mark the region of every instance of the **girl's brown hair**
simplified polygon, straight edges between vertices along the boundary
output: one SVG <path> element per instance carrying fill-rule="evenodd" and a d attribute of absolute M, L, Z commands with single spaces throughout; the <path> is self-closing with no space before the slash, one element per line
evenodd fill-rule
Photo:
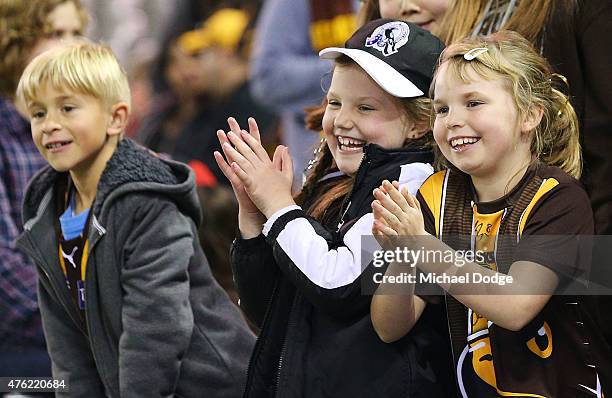
<path fill-rule="evenodd" d="M 37 41 L 51 34 L 51 28 L 48 22 L 48 16 L 57 6 L 70 1 L 75 4 L 84 28 L 87 22 L 87 15 L 79 0 L 0 0 L 0 77 L 0 95 L 10 98 L 14 97 L 16 87 L 20 76 L 25 68 L 27 60 L 32 49 L 36 45 Z"/>
<path fill-rule="evenodd" d="M 547 164 L 559 167 L 574 178 L 579 178 L 582 170 L 582 160 L 579 139 L 579 129 L 576 114 L 567 96 L 554 86 L 557 80 L 565 80 L 559 75 L 553 74 L 547 61 L 537 53 L 531 43 L 514 31 L 502 31 L 488 36 L 464 39 L 447 47 L 442 54 L 429 92 L 434 96 L 436 78 L 442 64 L 447 64 L 446 71 L 464 82 L 469 82 L 469 72 L 472 71 L 486 80 L 501 79 L 506 81 L 520 116 L 525 117 L 536 106 L 543 111 L 542 120 L 534 130 L 530 150 L 534 161 L 539 160 Z M 463 55 L 476 48 L 487 49 L 469 62 Z"/>
<path fill-rule="evenodd" d="M 545 26 L 553 12 L 560 12 L 569 18 L 576 9 L 577 0 L 534 0 L 532 1 L 519 1 L 512 15 L 502 29 L 516 31 L 535 44 L 539 42 Z M 471 35 L 478 22 L 483 19 L 488 2 L 491 1 L 494 8 L 503 0 L 452 0 L 440 24 L 440 31 L 436 33 L 444 43 L 449 44 L 453 43 Z"/>
<path fill-rule="evenodd" d="M 357 26 L 362 26 L 368 22 L 372 21 L 372 20 L 381 18 L 379 6 L 379 0 L 360 0 L 361 5 L 357 17 Z"/>
<path fill-rule="evenodd" d="M 311 198 L 319 181 L 335 167 L 334 159 L 324 139 L 318 147 L 312 167 L 308 172 L 306 181 L 300 193 L 296 196 L 296 202 L 303 204 L 307 198 Z M 316 199 L 309 207 L 308 212 L 311 216 L 320 221 L 329 214 L 328 209 L 332 208 L 340 210 L 340 203 L 351 190 L 354 182 L 353 176 L 346 176 Z M 405 120 L 425 129 L 429 128 L 431 113 L 431 101 L 427 96 L 417 98 L 396 98 L 404 113 Z M 308 129 L 318 132 L 323 131 L 322 122 L 328 100 L 324 99 L 321 105 L 306 109 L 306 125 Z M 431 132 L 428 132 L 420 138 L 413 139 L 407 138 L 404 145 L 431 149 L 434 144 Z M 335 60 L 335 67 L 357 67 L 356 63 L 350 58 L 346 56 L 341 56 Z"/>

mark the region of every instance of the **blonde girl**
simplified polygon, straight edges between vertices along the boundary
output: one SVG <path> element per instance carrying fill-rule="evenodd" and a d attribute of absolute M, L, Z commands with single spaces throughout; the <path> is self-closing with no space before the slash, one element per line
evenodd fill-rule
<path fill-rule="evenodd" d="M 602 397 L 609 376 L 611 355 L 596 327 L 591 301 L 586 297 L 552 295 L 587 270 L 590 255 L 577 244 L 575 236 L 593 234 L 593 219 L 586 193 L 577 180 L 582 172 L 576 115 L 567 97 L 555 88 L 557 77 L 552 74 L 549 66 L 526 39 L 514 32 L 504 31 L 490 36 L 463 40 L 448 47 L 442 54 L 432 85 L 435 115 L 433 132 L 436 142 L 450 167 L 433 175 L 422 185 L 416 197 L 386 181 L 375 191 L 373 233 L 381 238 L 399 235 L 410 237 L 421 236 L 416 242 L 425 249 L 446 252 L 469 251 L 475 255 L 463 265 L 446 259 L 421 262 L 417 265 L 424 274 L 447 275 L 437 283 L 447 292 L 446 300 L 459 395 L 464 397 L 520 396 L 558 398 L 584 396 Z M 376 331 L 388 342 L 400 338 L 412 328 L 423 302 L 413 296 L 387 296 L 374 296 L 372 304 L 372 318 Z M 394 263 L 386 273 L 397 273 L 400 266 Z M 556 239 L 543 239 L 554 234 Z"/>

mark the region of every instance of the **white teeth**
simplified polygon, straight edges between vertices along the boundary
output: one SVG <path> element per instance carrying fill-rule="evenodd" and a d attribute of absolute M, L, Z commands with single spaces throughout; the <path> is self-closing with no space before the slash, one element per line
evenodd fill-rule
<path fill-rule="evenodd" d="M 451 139 L 451 146 L 454 147 L 461 145 L 468 144 L 472 144 L 478 141 L 480 139 L 473 137 L 467 137 L 463 138 Z"/>
<path fill-rule="evenodd" d="M 363 146 L 364 144 L 365 146 L 365 141 L 363 141 L 356 139 L 348 137 L 337 136 L 338 141 L 340 149 L 343 150 L 348 150 L 361 151 Z"/>
<path fill-rule="evenodd" d="M 342 145 L 347 145 L 360 146 L 365 144 L 365 142 L 364 141 L 348 137 L 346 137 L 338 136 L 338 142 Z"/>
<path fill-rule="evenodd" d="M 57 142 L 55 143 L 47 144 L 46 147 L 48 149 L 53 149 L 61 147 L 61 146 L 69 144 L 71 142 Z"/>

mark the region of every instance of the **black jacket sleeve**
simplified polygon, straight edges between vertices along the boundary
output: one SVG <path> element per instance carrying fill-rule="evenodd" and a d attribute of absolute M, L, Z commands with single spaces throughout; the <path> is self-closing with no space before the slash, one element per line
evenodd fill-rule
<path fill-rule="evenodd" d="M 234 280 L 240 299 L 240 306 L 248 317 L 257 327 L 261 328 L 265 313 L 280 275 L 280 272 L 272 254 L 272 248 L 267 244 L 263 235 L 250 239 L 237 238 L 233 243 L 231 248 L 230 257 Z"/>

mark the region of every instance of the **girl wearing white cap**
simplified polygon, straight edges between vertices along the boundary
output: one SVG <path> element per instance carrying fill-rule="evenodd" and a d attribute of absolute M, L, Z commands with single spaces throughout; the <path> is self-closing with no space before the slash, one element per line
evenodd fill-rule
<path fill-rule="evenodd" d="M 321 57 L 336 60 L 322 124 L 325 139 L 315 165 L 296 202 L 291 194 L 291 160 L 285 147 L 278 147 L 271 161 L 261 145 L 256 123 L 251 118 L 248 134 L 230 118 L 230 133 L 218 132 L 227 160 L 219 153 L 215 155 L 220 166 L 232 183 L 240 205 L 239 224 L 241 237 L 236 240 L 232 250 L 232 263 L 243 310 L 262 329 L 249 368 L 246 397 L 449 397 L 451 359 L 443 309 L 436 305 L 428 306 L 411 334 L 393 344 L 384 344 L 375 333 L 370 320 L 370 301 L 381 272 L 362 251 L 362 236 L 371 234 L 373 216 L 371 211 L 372 191 L 385 178 L 396 178 L 413 193 L 433 171 L 429 118 L 430 102 L 426 95 L 436 61 L 443 47 L 438 39 L 416 25 L 394 20 L 376 20 L 359 29 L 342 48 L 329 48 L 320 52 Z"/>

